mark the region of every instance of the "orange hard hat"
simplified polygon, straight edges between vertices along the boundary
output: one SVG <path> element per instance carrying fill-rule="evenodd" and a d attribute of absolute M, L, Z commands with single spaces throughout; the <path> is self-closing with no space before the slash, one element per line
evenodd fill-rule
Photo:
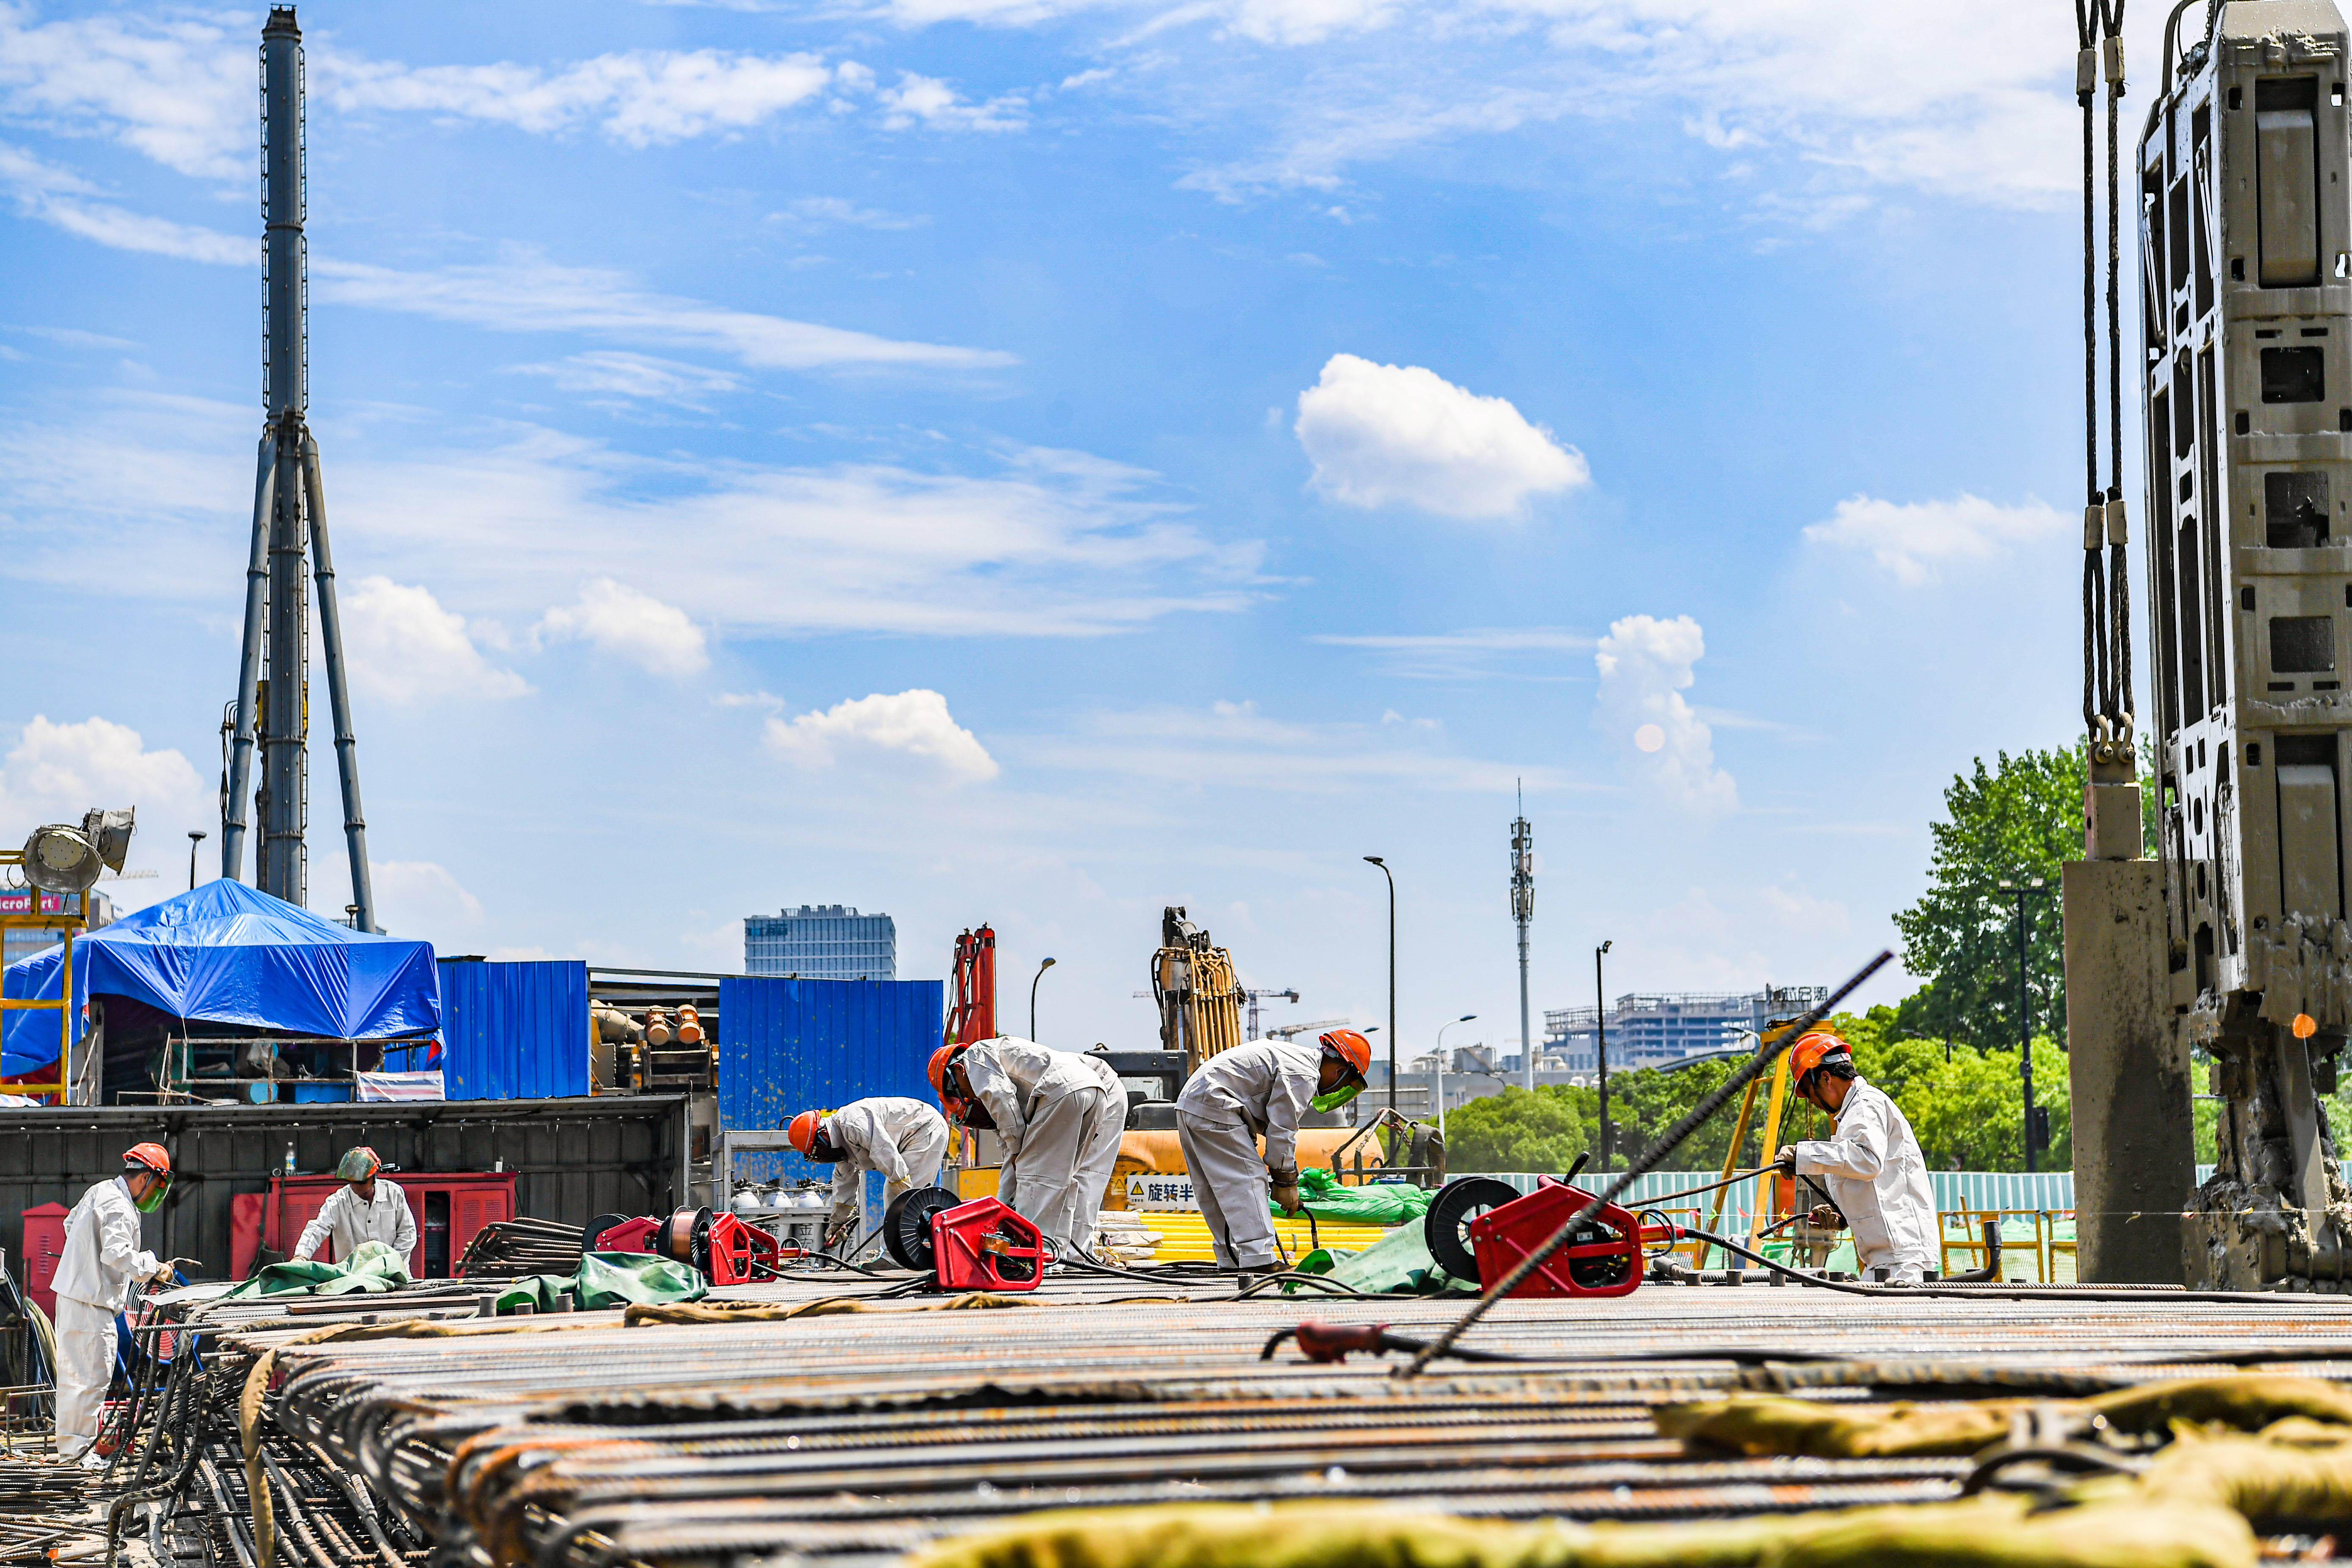
<path fill-rule="evenodd" d="M 167 1176 L 173 1173 L 169 1152 L 160 1144 L 152 1142 L 142 1142 L 124 1152 L 125 1165 L 138 1165 Z"/>
<path fill-rule="evenodd" d="M 1800 1037 L 1789 1053 L 1793 1085 L 1801 1092 L 1807 1079 L 1826 1060 L 1834 1057 L 1851 1059 L 1848 1044 L 1832 1032 L 1816 1029 Z"/>
<path fill-rule="evenodd" d="M 1339 1029 L 1325 1033 L 1318 1039 L 1324 1050 L 1340 1058 L 1360 1076 L 1368 1073 L 1371 1058 L 1370 1044 L 1365 1036 L 1351 1029 Z"/>
<path fill-rule="evenodd" d="M 930 1057 L 928 1067 L 929 1079 L 935 1090 L 944 1098 L 947 1094 L 947 1076 L 949 1066 L 964 1047 L 961 1043 L 950 1042 L 940 1047 Z"/>
<path fill-rule="evenodd" d="M 799 1112 L 793 1120 L 787 1130 L 788 1142 L 794 1150 L 804 1156 L 808 1155 L 823 1119 L 823 1112 L 814 1110 Z"/>

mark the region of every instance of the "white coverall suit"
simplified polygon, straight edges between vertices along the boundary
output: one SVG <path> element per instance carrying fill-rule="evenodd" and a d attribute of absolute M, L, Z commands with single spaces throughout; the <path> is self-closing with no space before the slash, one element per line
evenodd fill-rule
<path fill-rule="evenodd" d="M 333 1192 L 301 1232 L 291 1258 L 306 1261 L 316 1255 L 321 1244 L 331 1239 L 336 1261 L 347 1264 L 358 1247 L 369 1240 L 383 1242 L 398 1256 L 404 1268 L 409 1265 L 417 1242 L 417 1228 L 402 1187 L 380 1175 L 373 1179 L 373 1201 L 361 1199 L 355 1185 L 348 1184 Z"/>
<path fill-rule="evenodd" d="M 88 1450 L 97 1438 L 117 1355 L 115 1316 L 128 1305 L 135 1286 L 158 1275 L 163 1267 L 156 1256 L 141 1248 L 141 1217 L 125 1179 L 119 1177 L 89 1187 L 67 1219 L 64 1250 L 52 1283 L 57 1298 L 56 1447 L 60 1458 L 74 1458 Z"/>
<path fill-rule="evenodd" d="M 1276 1263 L 1275 1238 L 1268 1201 L 1268 1172 L 1296 1173 L 1297 1129 L 1318 1090 L 1323 1052 L 1319 1044 L 1265 1039 L 1245 1043 L 1213 1057 L 1192 1074 L 1176 1102 L 1179 1139 L 1220 1267 L 1262 1269 Z M 1255 1140 L 1264 1137 L 1263 1158 Z"/>
<path fill-rule="evenodd" d="M 1107 1061 L 1089 1054 L 1050 1049 L 1031 1041 L 1007 1037 L 978 1042 L 957 1058 L 977 1098 L 993 1121 L 1003 1152 L 998 1197 L 1036 1225 L 1061 1252 L 1093 1251 L 1103 1201 L 1118 1159 L 1127 1110 L 1126 1091 Z"/>
<path fill-rule="evenodd" d="M 834 1228 L 857 1217 L 864 1173 L 871 1170 L 885 1176 L 885 1203 L 917 1186 L 934 1185 L 950 1138 L 947 1121 L 934 1107 L 910 1098 L 874 1097 L 854 1101 L 825 1116 L 820 1124 L 828 1141 L 844 1154 L 835 1165 L 834 1197 L 830 1224 Z"/>
<path fill-rule="evenodd" d="M 1834 1138 L 1794 1143 L 1798 1174 L 1823 1177 L 1832 1199 L 1848 1222 L 1854 1243 L 1859 1272 L 1866 1279 L 1883 1277 L 1889 1283 L 1916 1284 L 1940 1263 L 1938 1218 L 1924 1154 L 1906 1117 L 1888 1096 L 1858 1076 L 1851 1081 L 1838 1113 Z"/>

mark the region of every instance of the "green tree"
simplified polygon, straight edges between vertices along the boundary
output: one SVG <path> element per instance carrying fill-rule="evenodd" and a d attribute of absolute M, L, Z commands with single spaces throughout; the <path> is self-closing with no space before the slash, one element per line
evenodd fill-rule
<path fill-rule="evenodd" d="M 1957 775 L 1945 794 L 1946 816 L 1930 826 L 1934 846 L 1929 888 L 1917 903 L 1895 917 L 1905 942 L 1905 966 L 1927 983 L 1899 1008 L 1895 1032 L 1906 1036 L 1965 1041 L 1978 1047 L 2014 1046 L 2020 1035 L 2016 897 L 2002 894 L 1997 883 L 2042 878 L 2049 895 L 2028 898 L 2030 1005 L 2036 1027 L 2063 1031 L 2063 938 L 2056 898 L 2062 860 L 2083 855 L 2082 817 L 2085 769 L 2080 749 L 1999 753 L 1994 768 L 1977 759 L 1972 773 Z"/>
<path fill-rule="evenodd" d="M 1897 1102 L 1912 1125 L 1930 1168 L 2017 1172 L 2023 1169 L 2023 1089 L 2015 1049 L 1981 1051 L 1956 1043 L 1948 1061 L 1939 1059 L 1913 1079 Z M 2046 1034 L 2033 1041 L 2034 1100 L 2048 1115 L 2052 1144 L 2037 1155 L 2037 1169 L 2064 1170 L 2072 1163 L 2068 1058 Z"/>
<path fill-rule="evenodd" d="M 1542 1086 L 1532 1091 L 1515 1087 L 1469 1101 L 1447 1117 L 1447 1166 L 1452 1172 L 1562 1172 L 1591 1144 L 1591 1133 L 1576 1099 L 1582 1092 L 1568 1086 Z"/>

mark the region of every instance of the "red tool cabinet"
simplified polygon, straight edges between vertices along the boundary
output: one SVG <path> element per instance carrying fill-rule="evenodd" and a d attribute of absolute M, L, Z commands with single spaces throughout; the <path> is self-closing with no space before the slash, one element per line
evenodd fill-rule
<path fill-rule="evenodd" d="M 469 1243 L 486 1225 L 515 1216 L 515 1175 L 511 1173 L 458 1173 L 424 1172 L 386 1175 L 402 1188 L 417 1226 L 417 1244 L 408 1261 L 408 1272 L 415 1279 L 449 1279 Z M 258 1244 L 280 1254 L 290 1254 L 305 1226 L 315 1216 L 333 1192 L 345 1184 L 331 1174 L 272 1177 L 265 1204 Z M 240 1278 L 250 1268 L 250 1258 L 232 1260 Z M 331 1239 L 316 1255 L 322 1260 L 334 1261 Z"/>
<path fill-rule="evenodd" d="M 64 1204 L 49 1203 L 23 1211 L 22 1269 L 26 1296 L 54 1321 L 56 1313 L 54 1278 L 64 1249 L 66 1222 L 70 1211 Z"/>

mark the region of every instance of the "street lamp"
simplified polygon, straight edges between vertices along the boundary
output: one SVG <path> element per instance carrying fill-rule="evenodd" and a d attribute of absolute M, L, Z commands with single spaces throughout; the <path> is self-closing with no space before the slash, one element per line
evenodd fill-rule
<path fill-rule="evenodd" d="M 1396 946 L 1395 894 L 1392 874 L 1381 856 L 1364 856 L 1363 860 L 1381 869 L 1388 883 L 1389 900 L 1389 1004 L 1388 1031 L 1391 1037 L 1389 1043 L 1389 1109 L 1393 1114 L 1397 1104 L 1398 1052 L 1396 1021 Z"/>
<path fill-rule="evenodd" d="M 1435 1098 L 1437 1109 L 1439 1139 L 1442 1145 L 1444 1136 L 1445 1102 L 1444 1098 L 1444 1079 L 1446 1065 L 1443 1037 L 1445 1031 L 1459 1023 L 1475 1020 L 1476 1015 L 1465 1015 L 1440 1026 L 1437 1032 L 1435 1081 Z"/>
<path fill-rule="evenodd" d="M 1612 940 L 1605 940 L 1595 949 L 1596 998 L 1596 1037 L 1600 1124 L 1599 1154 L 1602 1174 L 1606 1174 L 1611 1167 L 1611 1134 L 1608 1097 L 1608 1072 L 1606 1057 L 1605 986 L 1603 983 L 1602 959 L 1614 944 Z"/>
<path fill-rule="evenodd" d="M 2016 929 L 2020 971 L 2020 1051 L 2023 1101 L 2025 1172 L 2034 1173 L 2037 1134 L 2046 1142 L 2046 1118 L 2041 1114 L 2034 1100 L 2031 1052 L 2031 1015 L 2027 899 L 2050 893 L 2043 878 L 2036 876 L 2017 883 L 2003 879 L 1997 884 L 2000 891 L 2017 900 Z"/>
<path fill-rule="evenodd" d="M 196 872 L 197 846 L 208 836 L 204 830 L 191 830 L 188 834 L 191 843 L 191 849 L 189 888 L 192 892 L 195 885 Z"/>
<path fill-rule="evenodd" d="M 1029 1037 L 1032 1041 L 1036 1040 L 1036 1004 L 1037 987 L 1044 973 L 1056 963 L 1055 959 L 1050 956 L 1044 959 L 1033 979 L 1031 1004 L 1031 1030 Z"/>

